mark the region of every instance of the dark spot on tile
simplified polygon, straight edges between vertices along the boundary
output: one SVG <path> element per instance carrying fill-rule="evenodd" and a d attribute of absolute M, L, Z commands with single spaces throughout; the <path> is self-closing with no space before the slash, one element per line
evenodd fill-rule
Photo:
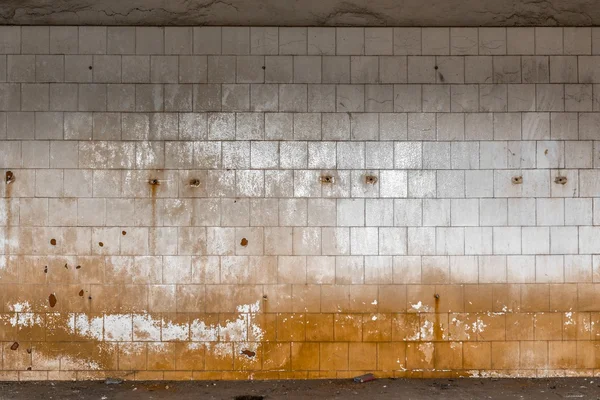
<path fill-rule="evenodd" d="M 122 233 L 123 237 L 124 236 L 128 233 L 127 232 L 123 230 Z"/>
<path fill-rule="evenodd" d="M 50 244 L 53 246 L 57 245 L 56 244 L 56 238 L 55 240 L 54 238 L 50 240 Z"/>
<path fill-rule="evenodd" d="M 102 247 L 104 246 L 103 242 L 99 242 L 98 244 L 101 248 Z"/>
<path fill-rule="evenodd" d="M 54 308 L 57 302 L 57 299 L 55 295 L 51 293 L 48 299 L 50 307 Z"/>
<path fill-rule="evenodd" d="M 46 273 L 48 273 L 48 268 L 46 265 L 44 268 L 44 273 L 48 274 Z"/>
<path fill-rule="evenodd" d="M 82 290 L 84 289 L 80 290 L 78 294 L 79 294 L 80 297 L 83 297 L 84 295 L 84 290 Z"/>
<path fill-rule="evenodd" d="M 19 348 L 19 344 L 18 342 L 14 342 L 11 346 L 10 349 L 13 350 L 13 351 L 18 349 Z"/>
<path fill-rule="evenodd" d="M 78 265 L 77 264 L 76 269 L 80 269 L 81 267 L 82 266 Z"/>
<path fill-rule="evenodd" d="M 246 349 L 242 351 L 241 350 L 241 354 L 243 354 L 250 358 L 254 357 L 256 354 L 255 352 L 247 349 Z"/>
<path fill-rule="evenodd" d="M 246 238 L 242 238 L 240 244 L 241 246 L 246 247 L 248 244 L 248 240 Z"/>

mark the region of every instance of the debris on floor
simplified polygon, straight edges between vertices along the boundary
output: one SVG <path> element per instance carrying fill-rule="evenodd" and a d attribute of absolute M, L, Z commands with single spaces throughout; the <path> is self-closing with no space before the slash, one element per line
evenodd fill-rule
<path fill-rule="evenodd" d="M 354 382 L 361 383 L 363 383 L 376 380 L 376 377 L 371 373 L 367 373 L 369 374 L 366 374 L 353 378 Z"/>

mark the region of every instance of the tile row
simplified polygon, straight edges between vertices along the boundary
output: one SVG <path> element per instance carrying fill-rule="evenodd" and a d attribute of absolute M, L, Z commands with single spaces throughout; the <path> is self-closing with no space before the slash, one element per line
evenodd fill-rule
<path fill-rule="evenodd" d="M 130 113 L 80 112 L 0 112 L 0 139 L 47 140 L 62 140 L 143 141 L 148 144 L 163 145 L 152 141 L 174 140 L 203 141 L 295 140 L 300 141 L 392 141 L 397 140 L 426 141 L 551 140 L 599 140 L 597 127 L 600 123 L 600 113 L 553 112 L 465 113 L 240 113 Z M 118 143 L 102 142 L 108 145 L 119 145 Z M 133 145 L 130 141 L 121 145 Z"/>
<path fill-rule="evenodd" d="M 77 84 L 0 83 L 0 111 L 45 112 L 55 112 L 59 111 L 148 113 L 153 112 L 167 113 L 184 112 L 232 112 L 331 113 L 384 113 L 424 112 L 428 113 L 527 112 L 588 112 L 600 110 L 599 85 L 583 84 L 451 84 L 430 85 L 426 84 L 388 85 L 340 84 L 334 85 L 290 84 Z"/>
<path fill-rule="evenodd" d="M 485 275 L 480 268 L 478 275 L 476 259 L 461 259 L 456 267 L 464 273 L 463 279 L 488 283 L 506 282 L 506 259 L 499 256 L 514 255 L 538 255 L 542 274 L 535 274 L 537 281 L 564 282 L 564 255 L 587 255 L 600 253 L 600 226 L 511 227 L 338 227 L 280 227 L 174 227 L 130 228 L 123 230 L 118 227 L 71 228 L 49 227 L 4 227 L 1 231 L 6 237 L 2 252 L 8 255 L 23 254 L 59 254 L 98 255 L 222 255 L 282 256 L 278 259 L 258 260 L 250 270 L 239 265 L 232 267 L 231 272 L 239 275 L 231 278 L 238 284 L 255 279 L 268 269 L 264 262 L 270 265 L 275 261 L 280 271 L 278 283 L 306 283 L 306 256 L 342 256 L 339 260 L 331 259 L 339 276 L 343 270 L 346 281 L 336 283 L 363 284 L 364 256 L 433 256 L 421 269 L 409 263 L 404 272 L 408 277 L 418 273 L 427 266 L 430 276 L 429 281 L 439 277 L 439 283 L 446 283 L 450 266 L 448 256 L 468 256 L 481 255 L 487 263 Z M 584 263 L 575 256 L 572 268 L 579 271 Z M 69 239 L 66 235 L 74 236 L 73 243 L 63 243 Z M 247 265 L 248 258 L 240 258 L 238 262 Z M 25 240 L 39 240 L 39 243 L 27 244 Z M 312 266 L 324 271 L 325 265 Z M 478 224 L 467 220 L 462 225 Z M 170 266 L 169 270 L 176 271 L 177 266 Z M 240 271 L 246 271 L 242 279 Z M 523 274 L 526 265 L 521 265 Z"/>
<path fill-rule="evenodd" d="M 332 84 L 348 83 L 359 84 L 399 84 L 414 83 L 445 84 L 474 83 L 600 83 L 599 56 L 369 56 L 131 56 L 109 55 L 39 55 L 0 55 L 0 82 L 47 83 L 167 83 L 171 84 L 210 83 L 231 83 L 248 84 L 273 83 Z"/>
<path fill-rule="evenodd" d="M 591 140 L 487 141 L 305 141 L 150 141 L 131 142 L 119 141 L 52 141 L 46 140 L 0 141 L 0 168 L 129 169 L 194 169 L 203 170 L 236 169 L 240 179 L 247 173 L 260 173 L 240 170 L 296 170 L 295 174 L 308 173 L 297 170 L 337 170 L 335 174 L 345 174 L 345 170 L 368 169 L 375 175 L 379 174 L 378 170 L 440 170 L 559 169 L 585 169 L 600 168 L 600 142 Z M 357 184 L 361 173 L 369 175 L 369 171 L 352 172 L 352 184 Z M 113 171 L 112 175 L 119 175 L 120 171 Z M 567 176 L 574 171 L 563 171 Z M 341 175 L 342 185 L 345 177 Z M 108 173 L 97 171 L 96 174 Z M 120 181 L 120 177 L 113 178 Z"/>
<path fill-rule="evenodd" d="M 6 198 L 0 208 L 0 226 L 99 227 L 133 226 L 138 227 L 265 227 L 423 227 L 484 227 L 507 226 L 515 227 L 568 226 L 573 230 L 578 226 L 600 225 L 600 198 L 556 198 L 406 199 L 342 199 L 320 198 L 297 199 L 199 198 L 173 198 L 146 199 L 120 198 L 118 194 L 103 191 L 95 198 L 82 197 L 78 198 Z M 537 231 L 548 236 L 549 230 L 545 228 Z"/>
<path fill-rule="evenodd" d="M 600 170 L 547 170 L 438 170 L 326 170 L 202 170 L 168 171 L 137 170 L 117 171 L 107 170 L 95 171 L 84 169 L 30 169 L 26 170 L 10 170 L 10 186 L 5 185 L 0 188 L 3 197 L 26 197 L 51 198 L 72 197 L 177 198 L 196 197 L 287 198 L 291 201 L 304 201 L 308 198 L 463 198 L 497 197 L 502 198 L 559 197 L 600 197 Z"/>
<path fill-rule="evenodd" d="M 33 354 L 26 357 L 6 357 L 5 368 L 0 374 L 4 381 L 101 381 L 111 377 L 124 377 L 133 381 L 179 381 L 325 379 L 350 379 L 366 371 L 373 371 L 381 378 L 434 378 L 441 379 L 494 376 L 508 378 L 534 377 L 552 379 L 559 377 L 577 377 L 586 381 L 597 375 L 595 360 L 598 354 L 597 345 L 589 340 L 576 340 L 575 336 L 564 340 L 488 341 L 482 338 L 478 343 L 457 341 L 420 343 L 324 341 L 317 340 L 314 336 L 333 335 L 333 327 L 324 327 L 325 331 L 307 332 L 306 336 L 314 339 L 307 342 L 292 338 L 274 343 L 244 342 L 188 342 L 146 341 L 102 342 L 105 370 L 95 370 L 94 365 L 65 357 L 47 356 L 75 351 L 91 355 L 96 348 L 90 343 L 63 343 L 56 341 L 31 341 Z M 0 342 L 0 349 L 5 348 L 7 353 L 14 342 Z M 254 355 L 250 360 L 245 353 L 251 348 Z M 292 314 L 279 317 L 294 319 Z M 311 325 L 321 322 L 310 320 Z M 285 324 L 281 329 L 290 328 Z"/>
<path fill-rule="evenodd" d="M 504 322 L 522 318 L 524 323 L 535 316 L 541 325 L 548 321 L 571 321 L 564 328 L 570 335 L 578 332 L 582 341 L 591 333 L 598 334 L 596 324 L 600 315 L 597 301 L 600 291 L 600 285 L 596 283 L 550 284 L 535 283 L 509 284 L 410 284 L 321 285 L 261 284 L 232 285 L 224 284 L 146 284 L 84 285 L 86 291 L 93 293 L 92 301 L 67 301 L 83 286 L 76 282 L 69 284 L 24 284 L 20 288 L 11 283 L 0 286 L 8 295 L 0 306 L 0 322 L 33 314 L 39 318 L 42 332 L 46 322 L 63 323 L 71 327 L 85 327 L 95 321 L 94 327 L 102 326 L 103 313 L 113 313 L 107 317 L 145 320 L 152 326 L 158 325 L 158 330 L 163 319 L 175 325 L 188 323 L 196 318 L 207 317 L 207 323 L 207 334 L 216 335 L 209 341 L 216 341 L 219 336 L 219 313 L 229 313 L 228 319 L 235 322 L 239 317 L 242 327 L 248 323 L 262 325 L 282 312 L 298 312 L 296 316 L 301 322 L 305 318 L 319 318 L 318 312 L 336 314 L 323 317 L 356 326 L 360 333 L 364 315 L 373 325 L 386 324 L 395 319 L 401 329 L 412 328 L 420 319 L 438 317 L 443 324 L 445 336 L 429 340 L 442 341 L 453 340 L 448 335 L 448 323 L 463 330 L 453 332 L 465 340 L 469 339 L 461 323 L 451 320 L 485 320 L 490 323 L 490 328 L 503 338 Z M 57 302 L 53 310 L 47 305 L 48 292 L 53 292 L 64 302 Z M 32 301 L 24 305 L 14 300 L 26 292 L 30 292 Z M 263 335 L 275 335 L 275 325 L 266 324 Z M 552 338 L 562 334 L 562 322 L 553 328 Z M 439 312 L 435 312 L 435 293 L 440 295 Z M 181 314 L 154 315 L 154 313 L 175 313 L 177 303 Z M 76 317 L 81 325 L 69 324 Z M 504 340 L 495 335 L 486 340 Z M 401 336 L 396 340 L 407 341 L 408 337 Z M 244 334 L 244 331 L 235 330 L 234 335 Z M 522 340 L 534 340 L 534 336 L 528 336 Z M 475 336 L 485 332 L 470 331 Z M 149 311 L 141 314 L 140 309 Z M 538 337 L 541 341 L 550 339 Z"/>
<path fill-rule="evenodd" d="M 580 27 L 483 28 L 459 27 L 454 28 L 432 27 L 421 28 L 415 27 L 381 28 L 341 27 L 337 28 L 315 27 L 140 27 L 115 26 L 111 27 L 93 26 L 5 26 L 0 29 L 0 54 L 161 54 L 304 55 L 446 55 L 565 54 L 570 55 L 600 54 L 600 28 Z"/>

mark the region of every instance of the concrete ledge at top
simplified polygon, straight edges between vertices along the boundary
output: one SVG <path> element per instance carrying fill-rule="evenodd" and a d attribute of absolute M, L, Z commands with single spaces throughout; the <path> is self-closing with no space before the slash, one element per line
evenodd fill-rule
<path fill-rule="evenodd" d="M 587 26 L 600 25 L 600 8 L 596 0 L 391 0 L 73 0 L 0 0 L 0 24 L 31 25 L 39 24 L 52 25 L 209 25 L 282 26 Z"/>

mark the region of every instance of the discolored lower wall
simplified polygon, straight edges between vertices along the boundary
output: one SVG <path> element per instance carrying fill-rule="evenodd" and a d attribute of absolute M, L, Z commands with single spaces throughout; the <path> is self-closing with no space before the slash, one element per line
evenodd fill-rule
<path fill-rule="evenodd" d="M 389 377 L 506 376 L 594 376 L 600 365 L 600 102 L 600 30 L 596 28 L 400 28 L 94 27 L 0 26 L 0 380 L 91 379 L 257 379 L 350 377 L 367 372 Z"/>

